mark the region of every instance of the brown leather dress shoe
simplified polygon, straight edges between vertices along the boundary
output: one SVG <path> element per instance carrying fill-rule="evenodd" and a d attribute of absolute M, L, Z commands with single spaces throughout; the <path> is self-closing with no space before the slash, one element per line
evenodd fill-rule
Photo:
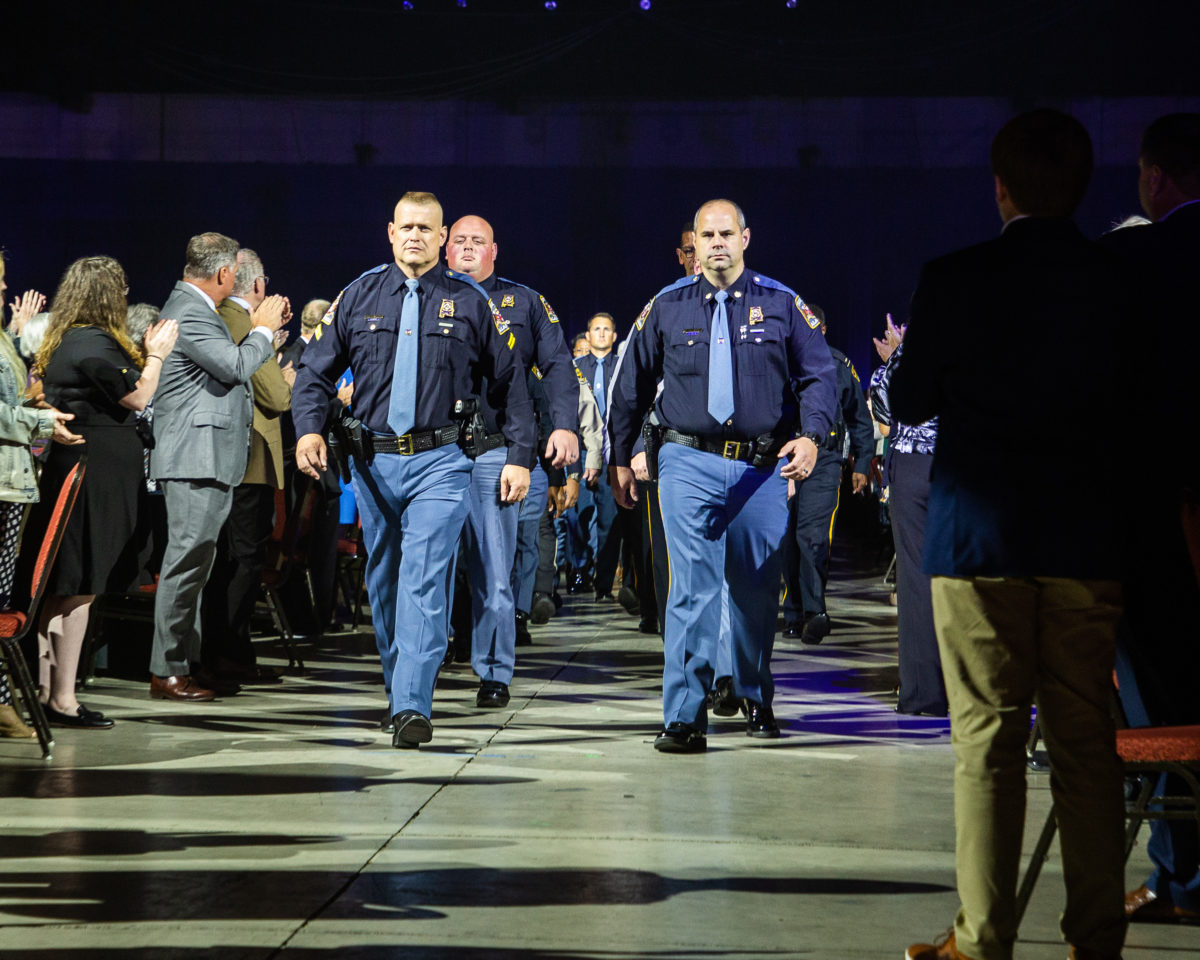
<path fill-rule="evenodd" d="M 150 685 L 150 698 L 190 702 L 212 701 L 215 696 L 214 691 L 201 686 L 189 675 L 181 675 L 162 678 L 152 674 Z"/>
<path fill-rule="evenodd" d="M 972 960 L 967 955 L 958 951 L 956 945 L 956 935 L 952 926 L 932 944 L 915 944 L 909 947 L 905 954 L 905 960 Z"/>
<path fill-rule="evenodd" d="M 1170 902 L 1158 897 L 1146 885 L 1140 887 L 1127 893 L 1125 897 L 1125 913 L 1129 922 L 1144 923 L 1185 923 L 1200 920 L 1200 912 L 1176 906 Z"/>

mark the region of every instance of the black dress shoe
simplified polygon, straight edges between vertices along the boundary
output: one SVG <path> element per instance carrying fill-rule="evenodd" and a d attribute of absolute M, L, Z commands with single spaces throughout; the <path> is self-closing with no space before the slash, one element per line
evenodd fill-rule
<path fill-rule="evenodd" d="M 418 748 L 419 744 L 429 742 L 432 738 L 433 729 L 430 720 L 422 714 L 414 710 L 404 710 L 392 717 L 394 726 L 393 737 L 393 746 L 397 748 L 412 749 Z"/>
<path fill-rule="evenodd" d="M 452 666 L 455 661 L 455 651 L 453 638 L 451 638 L 447 644 L 447 648 L 442 661 L 442 667 L 444 668 Z"/>
<path fill-rule="evenodd" d="M 531 645 L 533 641 L 530 633 L 528 629 L 529 614 L 523 611 L 516 611 L 515 624 L 516 637 L 515 642 L 517 646 Z"/>
<path fill-rule="evenodd" d="M 815 615 L 806 622 L 800 637 L 803 643 L 815 645 L 821 643 L 823 639 L 829 635 L 831 630 L 830 620 L 826 612 Z"/>
<path fill-rule="evenodd" d="M 607 603 L 614 602 L 614 599 L 611 593 L 612 592 L 604 593 L 597 591 L 595 594 L 595 600 L 598 602 L 602 602 Z"/>
<path fill-rule="evenodd" d="M 643 618 L 638 625 L 639 632 L 646 634 L 660 634 L 657 618 Z"/>
<path fill-rule="evenodd" d="M 669 753 L 697 753 L 706 751 L 706 736 L 704 732 L 688 724 L 676 721 L 669 724 L 656 738 L 654 742 L 654 748 L 660 752 Z"/>
<path fill-rule="evenodd" d="M 503 708 L 508 705 L 510 698 L 509 690 L 507 685 L 499 682 L 486 680 L 481 682 L 476 699 L 476 704 L 478 708 L 493 709 Z"/>
<path fill-rule="evenodd" d="M 804 626 L 798 621 L 787 621 L 781 635 L 787 639 L 796 639 L 800 638 Z"/>
<path fill-rule="evenodd" d="M 716 678 L 710 697 L 710 708 L 716 716 L 725 717 L 732 717 L 738 714 L 742 707 L 742 701 L 735 695 L 732 677 L 725 676 Z"/>
<path fill-rule="evenodd" d="M 747 719 L 746 735 L 758 738 L 776 738 L 780 736 L 780 730 L 770 706 L 760 704 L 747 698 L 743 704 Z"/>
<path fill-rule="evenodd" d="M 387 734 L 393 734 L 395 730 L 392 714 L 390 708 L 385 708 L 380 724 L 380 732 Z"/>
<path fill-rule="evenodd" d="M 545 623 L 557 613 L 557 607 L 551 597 L 545 593 L 534 592 L 529 613 L 529 622 L 540 625 Z"/>
<path fill-rule="evenodd" d="M 111 729 L 114 725 L 114 721 L 104 716 L 101 712 L 88 710 L 81 702 L 76 713 L 72 715 L 59 712 L 46 705 L 44 711 L 49 724 L 59 727 L 69 727 L 85 729 Z"/>
<path fill-rule="evenodd" d="M 557 590 L 550 596 L 554 604 L 556 612 L 561 610 L 564 604 L 564 600 L 559 592 Z"/>

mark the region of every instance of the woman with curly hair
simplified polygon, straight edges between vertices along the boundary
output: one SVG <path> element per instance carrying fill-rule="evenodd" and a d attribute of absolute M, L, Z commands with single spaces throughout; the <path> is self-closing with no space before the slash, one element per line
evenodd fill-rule
<path fill-rule="evenodd" d="M 30 445 L 35 440 L 52 436 L 64 442 L 83 442 L 63 425 L 71 416 L 49 408 L 37 409 L 29 406 L 25 397 L 27 370 L 7 332 L 0 330 L 0 609 L 10 606 L 21 525 L 26 504 L 38 500 L 38 486 Z M 36 735 L 15 710 L 7 675 L 0 668 L 0 738 L 31 738 Z M 45 298 L 34 290 L 13 302 L 11 327 L 18 336 L 25 323 L 40 307 Z M 0 306 L 2 310 L 6 287 L 4 257 L 0 252 Z"/>
<path fill-rule="evenodd" d="M 175 320 L 163 319 L 149 328 L 144 339 L 145 354 L 132 340 L 126 326 L 127 281 L 121 265 L 110 257 L 80 258 L 67 269 L 53 300 L 50 323 L 34 364 L 49 403 L 77 415 L 73 426 L 87 441 L 88 465 L 79 500 L 65 528 L 59 554 L 47 586 L 47 595 L 39 627 L 39 677 L 51 725 L 97 729 L 111 728 L 113 721 L 87 708 L 76 699 L 75 681 L 91 603 L 97 594 L 131 590 L 137 575 L 137 546 L 134 534 L 145 491 L 142 474 L 143 444 L 135 425 L 135 413 L 144 409 L 156 391 L 164 358 L 170 353 L 179 332 Z M 44 490 L 56 490 L 79 457 L 79 448 L 53 445 L 43 475 Z"/>

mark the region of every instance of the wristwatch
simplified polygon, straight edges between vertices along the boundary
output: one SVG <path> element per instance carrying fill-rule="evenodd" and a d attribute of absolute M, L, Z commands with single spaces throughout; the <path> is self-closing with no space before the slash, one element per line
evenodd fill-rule
<path fill-rule="evenodd" d="M 819 449 L 821 449 L 825 439 L 818 433 L 814 431 L 807 431 L 800 434 L 800 438 L 806 438 L 812 441 L 815 446 Z"/>

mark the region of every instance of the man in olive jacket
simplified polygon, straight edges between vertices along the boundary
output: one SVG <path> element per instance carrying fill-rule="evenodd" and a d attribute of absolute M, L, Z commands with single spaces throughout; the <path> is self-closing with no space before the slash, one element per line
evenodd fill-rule
<path fill-rule="evenodd" d="M 232 689 L 239 683 L 278 682 L 277 673 L 257 667 L 250 639 L 250 620 L 261 583 L 266 552 L 275 522 L 275 491 L 284 489 L 281 414 L 289 408 L 294 373 L 290 364 L 282 369 L 274 354 L 252 374 L 253 418 L 246 469 L 241 483 L 234 489 L 231 510 L 218 539 L 216 561 L 203 597 L 202 662 L 206 670 L 224 689 Z M 268 280 L 260 257 L 252 250 L 243 247 L 238 253 L 233 292 L 216 309 L 235 343 L 243 343 L 252 331 L 251 314 L 265 300 Z"/>

